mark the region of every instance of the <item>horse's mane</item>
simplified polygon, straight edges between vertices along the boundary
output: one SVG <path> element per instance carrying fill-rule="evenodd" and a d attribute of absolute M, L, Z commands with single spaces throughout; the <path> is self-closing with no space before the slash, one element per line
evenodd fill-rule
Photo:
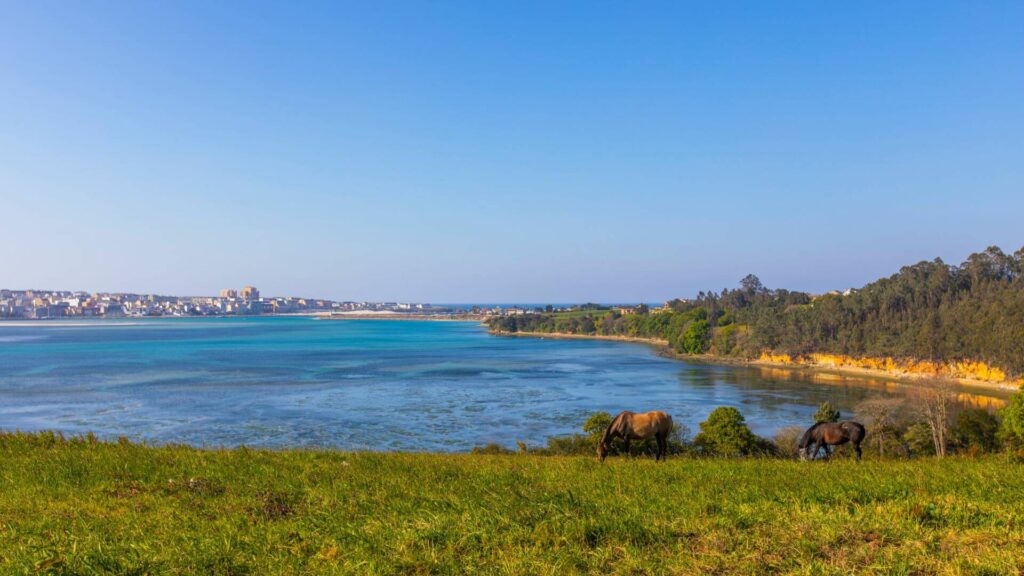
<path fill-rule="evenodd" d="M 614 417 L 607 427 L 601 439 L 601 444 L 606 444 L 610 441 L 612 433 L 613 433 L 622 418 L 623 413 L 621 413 Z"/>
<path fill-rule="evenodd" d="M 802 449 L 806 449 L 810 441 L 811 436 L 814 430 L 815 430 L 823 424 L 825 424 L 821 422 L 817 422 L 805 431 L 798 444 L 798 448 Z"/>

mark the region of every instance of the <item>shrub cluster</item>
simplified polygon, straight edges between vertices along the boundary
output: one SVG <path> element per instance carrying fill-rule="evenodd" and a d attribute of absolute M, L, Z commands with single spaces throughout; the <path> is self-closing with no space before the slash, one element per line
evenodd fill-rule
<path fill-rule="evenodd" d="M 950 401 L 940 416 L 921 407 L 935 405 L 939 392 L 933 391 L 928 398 L 876 398 L 865 400 L 856 406 L 854 418 L 865 424 L 868 434 L 861 446 L 864 452 L 878 458 L 907 458 L 958 453 L 971 456 L 1003 450 L 1024 451 L 1024 393 L 1016 393 L 1001 411 L 995 412 Z M 716 457 L 796 457 L 798 441 L 806 429 L 814 423 L 839 421 L 844 416 L 829 403 L 823 403 L 808 423 L 781 428 L 771 440 L 757 436 L 749 429 L 741 412 L 733 407 L 716 407 L 700 425 L 698 434 L 691 439 L 685 426 L 676 424 L 669 440 L 669 453 L 673 455 Z M 474 448 L 473 453 L 482 454 L 593 455 L 605 430 L 612 420 L 612 414 L 597 411 L 582 424 L 580 433 L 550 437 L 543 446 L 532 447 L 521 441 L 515 450 L 494 443 Z M 629 456 L 654 456 L 657 448 L 654 439 L 631 442 Z M 625 449 L 621 439 L 615 439 L 609 455 L 625 455 Z M 846 454 L 850 447 L 841 445 L 837 452 Z"/>

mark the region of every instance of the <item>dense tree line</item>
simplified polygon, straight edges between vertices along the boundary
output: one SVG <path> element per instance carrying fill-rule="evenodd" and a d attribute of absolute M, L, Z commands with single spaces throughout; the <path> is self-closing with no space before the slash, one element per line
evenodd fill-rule
<path fill-rule="evenodd" d="M 511 332 L 522 331 L 615 335 L 664 339 L 680 353 L 754 357 L 765 351 L 795 355 L 827 353 L 861 357 L 887 357 L 945 362 L 965 360 L 982 361 L 1015 376 L 1024 375 L 1024 248 L 1010 255 L 993 246 L 958 265 L 948 265 L 938 259 L 903 267 L 898 273 L 844 294 L 834 293 L 818 296 L 781 289 L 767 289 L 753 274 L 743 279 L 738 289 L 701 293 L 693 300 L 673 300 L 664 312 L 651 312 L 644 307 L 631 314 L 596 309 L 574 314 L 545 313 L 492 319 L 491 329 Z"/>

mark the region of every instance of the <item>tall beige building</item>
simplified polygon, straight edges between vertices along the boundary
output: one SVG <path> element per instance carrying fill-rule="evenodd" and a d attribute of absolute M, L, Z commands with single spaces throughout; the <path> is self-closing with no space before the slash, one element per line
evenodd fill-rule
<path fill-rule="evenodd" d="M 257 288 L 253 286 L 246 286 L 242 289 L 241 294 L 242 298 L 248 300 L 258 300 L 260 296 Z"/>
<path fill-rule="evenodd" d="M 220 298 L 237 298 L 237 291 L 233 289 L 222 289 L 220 292 Z"/>

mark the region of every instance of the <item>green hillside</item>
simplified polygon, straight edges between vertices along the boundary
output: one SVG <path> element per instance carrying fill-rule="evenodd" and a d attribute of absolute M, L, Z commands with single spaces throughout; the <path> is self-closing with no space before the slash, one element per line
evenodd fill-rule
<path fill-rule="evenodd" d="M 660 313 L 641 307 L 637 313 L 625 315 L 613 309 L 523 315 L 490 319 L 491 329 L 503 332 L 551 332 L 656 338 L 667 340 L 677 352 L 754 358 L 766 351 L 797 356 L 818 353 L 865 357 L 888 357 L 948 363 L 970 360 L 1000 369 L 1009 379 L 1024 377 L 1024 247 L 1011 255 L 993 246 L 958 265 L 948 265 L 937 259 L 903 267 L 897 273 L 857 289 L 815 296 L 804 292 L 765 288 L 753 274 L 743 279 L 739 288 L 698 294 L 695 299 L 669 301 L 667 311 Z"/>

